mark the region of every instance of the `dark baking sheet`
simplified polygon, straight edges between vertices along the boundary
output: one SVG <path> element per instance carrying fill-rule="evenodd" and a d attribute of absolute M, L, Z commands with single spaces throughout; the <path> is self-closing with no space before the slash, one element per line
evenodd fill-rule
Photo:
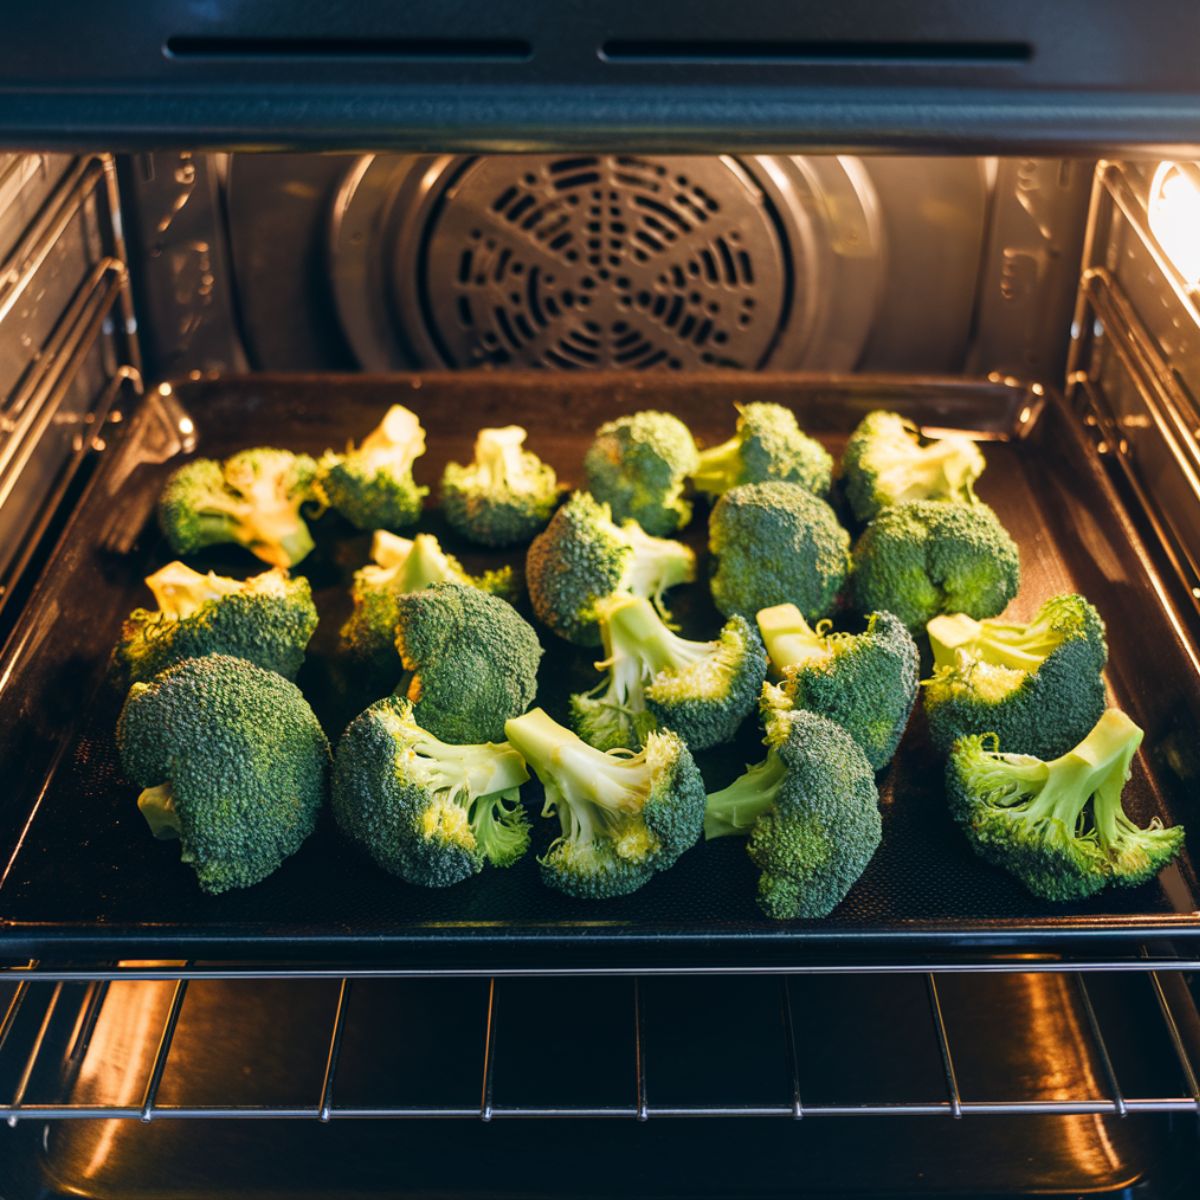
<path fill-rule="evenodd" d="M 141 579 L 171 557 L 153 522 L 153 502 L 174 460 L 155 462 L 162 429 L 148 409 L 96 479 L 0 663 L 0 818 L 7 865 L 0 883 L 0 955 L 369 957 L 416 967 L 614 967 L 639 963 L 742 966 L 798 960 L 811 953 L 906 954 L 912 946 L 1061 946 L 1069 938 L 1115 939 L 1198 932 L 1196 877 L 1189 857 L 1141 889 L 1106 892 L 1086 903 L 1051 907 L 976 858 L 945 812 L 940 769 L 918 708 L 899 755 L 880 780 L 885 840 L 875 859 L 837 912 L 824 921 L 777 924 L 761 918 L 753 902 L 755 872 L 736 838 L 700 846 L 633 896 L 601 903 L 574 902 L 541 886 L 534 857 L 443 891 L 412 888 L 381 872 L 344 843 L 329 820 L 275 876 L 250 890 L 214 897 L 201 895 L 173 845 L 150 840 L 119 767 L 111 733 L 121 700 L 102 680 L 106 656 L 124 614 L 147 598 Z M 466 460 L 477 427 L 518 421 L 530 429 L 530 445 L 573 482 L 594 426 L 608 415 L 654 405 L 676 412 L 708 443 L 731 432 L 735 399 L 773 399 L 794 406 L 804 426 L 835 450 L 863 411 L 884 404 L 930 426 L 976 430 L 991 439 L 979 494 L 993 505 L 1022 548 L 1023 584 L 1012 612 L 1027 616 L 1050 593 L 1076 588 L 1093 599 L 1109 623 L 1113 696 L 1148 732 L 1129 790 L 1129 807 L 1141 821 L 1158 812 L 1170 823 L 1195 818 L 1187 778 L 1194 765 L 1200 698 L 1193 639 L 1083 431 L 1057 401 L 1013 384 L 867 378 L 457 375 L 417 377 L 249 377 L 182 382 L 174 390 L 200 431 L 200 452 L 215 456 L 264 442 L 315 452 L 366 432 L 389 402 L 401 401 L 422 415 L 430 447 L 416 474 L 433 485 L 448 457 Z M 299 681 L 332 737 L 375 696 L 347 677 L 334 651 L 352 571 L 366 560 L 369 539 L 330 514 L 314 527 L 318 548 L 299 568 L 313 583 L 322 621 Z M 568 647 L 542 630 L 546 651 L 539 702 L 561 718 L 567 692 L 590 685 L 592 653 Z M 710 788 L 720 787 L 762 752 L 750 722 L 736 744 L 697 756 Z M 710 634 L 718 621 L 702 583 L 675 592 L 675 610 L 692 636 Z M 477 552 L 452 538 L 432 510 L 422 522 L 473 569 L 521 557 Z M 236 548 L 196 557 L 196 566 L 249 574 L 261 565 Z M 702 503 L 687 537 L 702 546 L 705 509 Z M 539 820 L 537 836 L 546 843 L 557 823 Z M 536 814 L 541 798 L 531 785 L 526 801 Z"/>

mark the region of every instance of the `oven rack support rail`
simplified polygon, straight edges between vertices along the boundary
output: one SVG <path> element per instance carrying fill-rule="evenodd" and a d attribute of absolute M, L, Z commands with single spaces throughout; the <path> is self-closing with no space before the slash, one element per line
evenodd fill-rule
<path fill-rule="evenodd" d="M 1049 1098 L 1018 1094 L 971 1098 L 960 1083 L 956 1047 L 944 1010 L 938 971 L 913 972 L 922 979 L 944 1095 L 918 1102 L 864 1098 L 835 1103 L 806 1101 L 805 1068 L 792 989 L 798 974 L 775 974 L 789 1089 L 775 1104 L 655 1102 L 654 1044 L 647 1031 L 643 997 L 648 975 L 623 976 L 632 1036 L 627 1103 L 505 1104 L 497 1066 L 497 1049 L 504 1036 L 501 997 L 508 975 L 487 978 L 482 1052 L 478 1064 L 478 1102 L 454 1105 L 355 1104 L 338 1102 L 339 1067 L 357 980 L 387 978 L 388 972 L 314 976 L 336 985 L 336 1003 L 326 1028 L 312 1032 L 311 1045 L 325 1047 L 319 1087 L 292 1103 L 177 1104 L 158 1100 L 193 981 L 217 979 L 255 982 L 262 972 L 185 973 L 141 970 L 141 983 L 175 981 L 162 1023 L 152 1027 L 154 1050 L 132 1103 L 39 1102 L 29 1099 L 30 1083 L 50 1065 L 64 1079 L 83 1060 L 116 974 L 90 979 L 73 1007 L 66 990 L 82 982 L 31 971 L 15 985 L 0 1012 L 0 1067 L 9 1068 L 3 1078 L 14 1081 L 0 1100 L 0 1117 L 8 1122 L 86 1119 L 160 1120 L 246 1118 L 278 1120 L 395 1119 L 625 1118 L 644 1122 L 652 1118 L 779 1118 L 790 1119 L 901 1116 L 1098 1116 L 1122 1118 L 1134 1114 L 1200 1114 L 1200 1055 L 1196 1052 L 1200 1018 L 1184 972 L 1145 964 L 1141 973 L 1147 982 L 1179 1087 L 1157 1093 L 1123 1088 L 1110 1046 L 1111 1020 L 1101 1021 L 1089 984 L 1090 970 L 1054 971 L 1072 993 L 1072 1006 L 1095 1086 L 1089 1093 Z M 1027 963 L 996 968 L 1006 974 L 1048 974 L 1052 964 Z M 65 1015 L 73 1030 L 64 1051 L 49 1032 Z M 34 1032 L 18 1046 L 14 1031 L 22 1020 Z M 1094 969 L 1112 972 L 1111 964 Z"/>

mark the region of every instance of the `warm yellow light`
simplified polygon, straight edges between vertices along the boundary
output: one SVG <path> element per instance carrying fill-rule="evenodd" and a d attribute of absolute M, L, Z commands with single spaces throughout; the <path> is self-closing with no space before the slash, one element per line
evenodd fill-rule
<path fill-rule="evenodd" d="M 1148 207 L 1150 230 L 1175 268 L 1190 287 L 1200 286 L 1200 166 L 1163 161 L 1157 168 L 1151 186 Z"/>

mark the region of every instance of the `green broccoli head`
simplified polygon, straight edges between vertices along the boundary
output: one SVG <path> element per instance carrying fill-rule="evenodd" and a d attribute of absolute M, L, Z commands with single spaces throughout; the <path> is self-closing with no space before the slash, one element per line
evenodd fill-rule
<path fill-rule="evenodd" d="M 849 438 L 842 462 L 847 497 L 857 519 L 866 522 L 882 509 L 915 500 L 939 500 L 971 504 L 975 502 L 973 486 L 985 467 L 985 460 L 977 444 L 961 434 L 923 440 L 917 427 L 894 412 L 874 411 L 863 419 Z"/>
<path fill-rule="evenodd" d="M 244 581 L 195 571 L 176 560 L 145 579 L 157 603 L 157 610 L 135 609 L 125 621 L 111 659 L 111 675 L 123 687 L 148 680 L 175 662 L 212 653 L 226 654 L 245 659 L 291 679 L 297 674 L 318 619 L 307 579 L 290 577 L 278 567 Z"/>
<path fill-rule="evenodd" d="M 455 583 L 442 583 L 397 597 L 396 645 L 405 671 L 412 674 L 407 683 L 407 697 L 414 703 L 416 720 L 437 736 L 455 744 L 502 740 L 505 721 L 524 712 L 534 698 L 542 649 L 533 628 L 505 601 L 473 587 Z"/>
<path fill-rule="evenodd" d="M 418 725 L 410 702 L 391 696 L 371 705 L 348 726 L 338 746 L 333 773 L 332 808 L 339 827 L 383 868 L 412 884 L 428 887 L 450 886 L 478 873 L 486 862 L 499 867 L 511 866 L 527 851 L 531 832 L 518 792 L 529 776 L 521 756 L 506 743 L 449 745 Z"/>
<path fill-rule="evenodd" d="M 331 506 L 358 529 L 398 529 L 412 525 L 418 520 L 428 488 L 417 485 L 413 478 L 413 464 L 425 451 L 425 433 L 416 414 L 401 405 L 392 405 L 377 428 L 355 448 L 352 444 L 344 455 L 328 451 L 320 462 L 320 485 Z"/>
<path fill-rule="evenodd" d="M 545 530 L 532 541 L 526 560 L 526 576 L 532 608 L 539 619 L 562 638 L 580 645 L 598 645 L 602 641 L 596 611 L 597 602 L 616 593 L 628 593 L 650 599 L 665 617 L 664 592 L 675 585 L 695 579 L 695 554 L 686 546 L 674 540 L 650 536 L 632 519 L 619 526 L 612 521 L 610 507 L 586 493 L 576 492 L 559 508 Z"/>
<path fill-rule="evenodd" d="M 1143 731 L 1119 710 L 1107 709 L 1086 737 L 1067 753 L 1049 761 L 1030 755 L 1003 752 L 996 734 L 971 734 L 954 743 L 947 765 L 947 790 L 950 808 L 978 855 L 1013 874 L 1034 894 L 1050 901 L 1070 901 L 1089 897 L 1111 882 L 1133 887 L 1153 877 L 1177 855 L 1184 842 L 1184 827 L 1165 828 L 1156 816 L 1145 829 L 1137 826 L 1124 812 L 1121 798 Z"/>
<path fill-rule="evenodd" d="M 925 707 L 934 744 L 943 754 L 963 735 L 994 732 L 1007 750 L 1048 759 L 1067 752 L 1087 735 L 1105 709 L 1105 688 L 1102 675 L 1108 656 L 1103 622 L 1094 607 L 1079 594 L 1063 594 L 1044 602 L 1031 622 L 977 621 L 961 613 L 935 617 L 927 626 L 934 658 L 933 676 L 923 682 Z"/>
<path fill-rule="evenodd" d="M 819 443 L 802 432 L 793 413 L 779 404 L 757 402 L 737 406 L 738 416 L 735 436 L 720 445 L 700 451 L 698 468 L 692 481 L 697 490 L 718 496 L 737 486 L 774 480 L 798 484 L 815 495 L 825 497 L 830 489 L 833 463 L 830 455 Z"/>
<path fill-rule="evenodd" d="M 177 469 L 168 479 L 158 503 L 159 527 L 176 554 L 190 554 L 211 545 L 230 543 L 242 545 L 268 564 L 288 568 L 302 560 L 313 549 L 313 541 L 300 511 L 306 502 L 320 504 L 316 480 L 317 466 L 311 457 L 273 448 L 256 448 L 240 452 L 222 462 L 210 459 L 196 459 Z"/>
<path fill-rule="evenodd" d="M 634 520 L 650 535 L 666 536 L 685 526 L 691 518 L 692 506 L 681 497 L 688 477 L 695 472 L 698 460 L 694 440 L 686 425 L 671 414 L 647 410 L 602 424 L 583 461 L 588 490 L 600 501 L 609 505 L 617 521 Z"/>
<path fill-rule="evenodd" d="M 760 871 L 757 902 L 768 917 L 780 920 L 824 917 L 834 910 L 862 874 L 881 842 L 882 830 L 874 773 L 861 748 L 841 726 L 814 712 L 799 709 L 775 714 L 768 724 L 767 759 L 751 767 L 728 787 L 708 796 L 704 822 L 705 839 L 748 833 L 747 852 Z"/>
<path fill-rule="evenodd" d="M 602 899 L 633 892 L 659 872 L 668 868 L 699 839 L 704 813 L 703 780 L 687 748 L 678 735 L 668 731 L 650 732 L 640 753 L 598 751 L 555 722 L 540 708 L 506 723 L 507 738 L 536 773 L 545 790 L 544 816 L 558 814 L 562 832 L 539 861 L 544 882 L 568 895 L 588 899 Z"/>
<path fill-rule="evenodd" d="M 214 654 L 175 663 L 149 682 L 132 685 L 118 721 L 117 740 L 125 775 L 143 790 L 137 803 L 155 835 L 179 837 L 182 861 L 194 867 L 201 889 L 213 894 L 254 884 L 270 875 L 312 832 L 325 797 L 330 753 L 324 732 L 298 688 L 278 674 L 232 656 Z"/>
<path fill-rule="evenodd" d="M 1018 549 L 991 509 L 984 505 L 967 506 L 937 501 L 915 501 L 883 509 L 865 530 L 855 546 L 850 590 L 854 605 L 860 612 L 891 611 L 912 631 L 922 626 L 939 613 L 961 611 L 977 619 L 997 615 L 1017 593 L 1020 577 Z"/>
<path fill-rule="evenodd" d="M 421 533 L 411 540 L 379 529 L 373 537 L 371 550 L 372 562 L 355 572 L 352 587 L 353 611 L 339 633 L 344 653 L 376 679 L 397 678 L 402 668 L 395 647 L 399 596 L 439 583 L 460 583 L 511 600 L 516 592 L 513 568 L 506 567 L 476 576 L 469 575 L 456 558 L 443 550 L 435 536 Z"/>
<path fill-rule="evenodd" d="M 755 629 L 740 615 L 730 618 L 714 641 L 694 642 L 672 633 L 645 598 L 617 594 L 597 604 L 606 658 L 596 666 L 607 672 L 605 680 L 592 692 L 571 696 L 572 721 L 582 739 L 601 750 L 641 747 L 647 733 L 656 728 L 670 728 L 695 752 L 732 739 L 742 721 L 754 708 L 766 671 L 766 655 Z"/>
<path fill-rule="evenodd" d="M 709 526 L 709 548 L 717 563 L 710 586 L 716 607 L 726 616 L 738 613 L 753 621 L 758 609 L 794 602 L 810 621 L 826 615 L 832 608 L 849 571 L 849 536 L 828 504 L 797 484 L 781 482 L 742 485 L 726 492 L 713 508 Z"/>
<path fill-rule="evenodd" d="M 775 710 L 806 709 L 817 713 L 844 727 L 863 750 L 873 770 L 879 770 L 893 759 L 915 702 L 918 679 L 918 651 L 912 636 L 900 620 L 888 612 L 871 613 L 865 630 L 858 634 L 834 633 L 824 621 L 812 630 L 794 605 L 785 605 L 759 611 L 757 620 L 773 669 L 783 677 L 779 684 L 765 684 L 762 693 L 764 716 L 769 720 Z"/>
<path fill-rule="evenodd" d="M 442 478 L 442 505 L 448 524 L 462 536 L 488 546 L 501 547 L 529 541 L 549 520 L 560 496 L 555 470 L 523 447 L 527 432 L 518 425 L 480 430 L 476 438 L 473 462 L 465 466 L 451 461 L 446 467 Z"/>

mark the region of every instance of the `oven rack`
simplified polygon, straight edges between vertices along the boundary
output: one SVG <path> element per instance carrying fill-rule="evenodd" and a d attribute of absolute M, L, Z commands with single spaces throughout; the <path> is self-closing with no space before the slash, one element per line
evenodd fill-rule
<path fill-rule="evenodd" d="M 0 1003 L 0 1116 L 8 1121 L 119 1118 L 139 1121 L 229 1118 L 331 1121 L 335 1119 L 694 1118 L 934 1117 L 1200 1114 L 1200 1018 L 1184 972 L 1149 969 L 1137 973 L 1008 970 L 844 975 L 857 990 L 834 997 L 807 994 L 815 975 L 572 977 L 569 1023 L 551 1016 L 563 1001 L 553 979 L 505 976 L 450 980 L 347 976 L 309 980 L 318 991 L 265 994 L 266 979 L 238 977 L 71 981 L 20 980 Z M 729 1098 L 714 1095 L 709 1049 L 695 1053 L 697 1029 L 735 1038 L 735 1059 L 760 1060 L 749 1083 L 742 1065 L 732 1070 Z M 564 1027 L 602 1033 L 581 1060 L 561 1043 Z M 534 1061 L 568 1073 L 541 1097 L 527 1076 Z M 856 1006 L 869 994 L 877 1022 L 881 996 L 895 1012 L 883 1037 Z M 459 1097 L 396 1101 L 407 1087 L 442 1092 L 447 1078 L 461 1083 Z M 287 1097 L 236 1097 L 246 1078 L 260 1076 Z M 941 1094 L 897 1096 L 895 1080 L 923 1079 Z M 453 1046 L 451 1059 L 411 1048 L 414 1030 L 422 1041 Z M 847 1041 L 831 1077 L 826 1038 Z M 880 1044 L 891 1057 L 873 1089 L 869 1072 L 880 1065 Z M 432 981 L 459 991 L 416 997 Z M 133 1021 L 141 1040 L 113 1039 Z M 1142 1061 L 1147 1046 L 1158 1046 L 1153 1071 Z M 812 1094 L 807 1069 L 815 1060 L 820 1077 Z M 1133 1087 L 1121 1082 L 1132 1060 L 1137 1068 Z M 203 1097 L 184 1095 L 198 1073 Z M 682 1003 L 702 1014 L 679 1023 Z M 481 1030 L 466 1018 L 477 999 Z M 222 1063 L 220 1079 L 203 1077 L 214 1062 Z M 995 1037 L 980 1036 L 980 1023 L 994 1023 Z M 233 1045 L 213 1041 L 214 1030 L 226 1032 Z M 1125 987 L 1124 1000 L 1114 1001 L 1113 983 Z M 401 992 L 366 994 L 388 983 Z"/>

